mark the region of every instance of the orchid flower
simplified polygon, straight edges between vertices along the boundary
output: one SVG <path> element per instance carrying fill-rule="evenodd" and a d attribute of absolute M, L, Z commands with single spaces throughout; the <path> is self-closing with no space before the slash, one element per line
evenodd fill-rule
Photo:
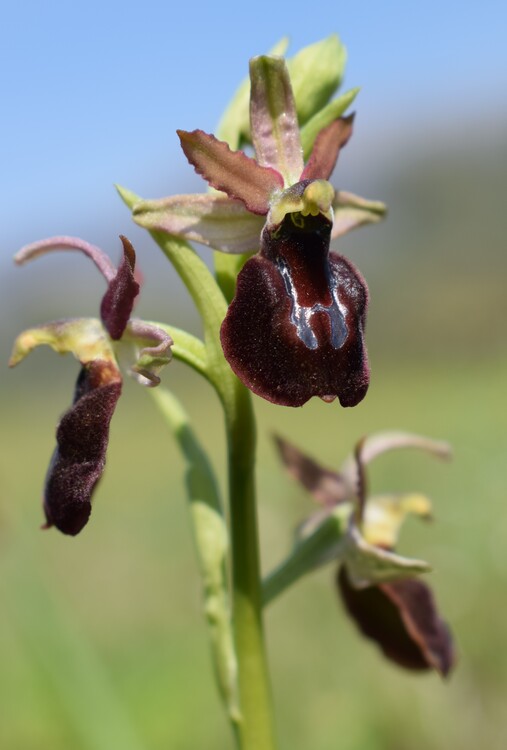
<path fill-rule="evenodd" d="M 9 365 L 14 366 L 38 345 L 47 344 L 59 353 L 72 352 L 81 364 L 72 406 L 61 418 L 56 434 L 57 444 L 46 477 L 44 497 L 45 527 L 55 526 L 65 534 L 76 535 L 87 523 L 91 510 L 92 494 L 104 470 L 110 422 L 122 388 L 122 378 L 115 354 L 115 343 L 121 339 L 135 345 L 138 354 L 131 370 L 142 385 L 155 386 L 160 382 L 158 374 L 171 357 L 171 338 L 161 328 L 130 317 L 140 287 L 134 276 L 135 251 L 128 239 L 122 236 L 123 256 L 117 269 L 102 250 L 80 239 L 71 237 L 55 237 L 26 246 L 14 257 L 17 263 L 22 264 L 53 250 L 78 250 L 92 260 L 109 285 L 100 305 L 100 320 L 85 318 L 61 320 L 24 331 L 16 340 Z"/>
<path fill-rule="evenodd" d="M 365 395 L 369 382 L 369 368 L 363 339 L 368 296 L 366 282 L 349 260 L 329 250 L 330 240 L 362 224 L 379 220 L 386 210 L 382 203 L 366 201 L 349 193 L 336 192 L 329 180 L 340 151 L 352 133 L 353 116 L 324 119 L 306 164 L 291 81 L 284 58 L 261 56 L 250 61 L 250 132 L 256 158 L 230 149 L 227 143 L 199 130 L 178 132 L 185 157 L 213 188 L 211 193 L 137 202 L 133 207 L 133 219 L 143 227 L 197 241 L 225 253 L 258 252 L 246 262 L 237 279 L 236 293 L 221 327 L 221 342 L 225 357 L 240 380 L 256 394 L 279 405 L 300 406 L 315 395 L 328 402 L 338 397 L 343 406 L 355 406 Z"/>
<path fill-rule="evenodd" d="M 280 456 L 289 473 L 307 489 L 322 508 L 308 519 L 297 532 L 300 539 L 306 538 L 339 508 L 347 520 L 347 531 L 338 543 L 319 551 L 319 564 L 334 559 L 339 559 L 336 584 L 344 606 L 362 634 L 377 643 L 386 657 L 401 666 L 415 670 L 435 669 L 445 677 L 454 665 L 455 651 L 449 628 L 440 616 L 431 589 L 414 573 L 426 571 L 421 561 L 401 557 L 394 552 L 400 528 L 407 515 L 412 514 L 426 519 L 431 517 L 431 503 L 427 497 L 418 493 L 387 494 L 367 496 L 366 467 L 377 456 L 398 448 L 419 448 L 441 458 L 448 458 L 450 454 L 447 444 L 407 433 L 378 433 L 359 442 L 353 455 L 346 460 L 339 472 L 324 467 L 282 438 L 276 439 Z"/>

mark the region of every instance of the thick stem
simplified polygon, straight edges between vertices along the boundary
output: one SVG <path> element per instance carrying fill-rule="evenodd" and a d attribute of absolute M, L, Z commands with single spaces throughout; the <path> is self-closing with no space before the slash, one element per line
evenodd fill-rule
<path fill-rule="evenodd" d="M 236 649 L 239 668 L 239 684 L 242 719 L 240 726 L 241 750 L 276 750 L 271 694 L 264 642 L 262 615 L 262 603 L 254 469 L 255 463 L 255 424 L 250 395 L 238 381 L 235 390 L 235 398 L 225 403 L 229 457 L 230 518 L 232 553 L 233 612 Z"/>

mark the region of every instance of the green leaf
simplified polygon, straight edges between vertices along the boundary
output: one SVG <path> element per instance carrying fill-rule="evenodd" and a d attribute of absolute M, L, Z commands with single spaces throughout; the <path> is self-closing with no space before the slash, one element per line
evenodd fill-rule
<path fill-rule="evenodd" d="M 343 77 L 347 56 L 346 49 L 337 35 L 332 35 L 327 38 L 304 48 L 288 61 L 288 66 L 300 125 L 303 125 L 326 105 L 340 85 Z"/>
<path fill-rule="evenodd" d="M 304 157 L 305 161 L 309 158 L 316 138 L 319 133 L 332 122 L 342 116 L 355 99 L 360 89 L 356 87 L 346 92 L 336 99 L 333 100 L 324 107 L 315 113 L 301 129 L 301 139 Z"/>

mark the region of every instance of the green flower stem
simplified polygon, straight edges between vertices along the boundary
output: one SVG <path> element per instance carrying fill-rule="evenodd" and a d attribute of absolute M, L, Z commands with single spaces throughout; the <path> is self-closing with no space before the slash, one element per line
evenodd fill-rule
<path fill-rule="evenodd" d="M 254 472 L 256 433 L 250 394 L 236 379 L 234 398 L 224 400 L 228 440 L 230 519 L 232 547 L 233 612 L 239 673 L 242 719 L 240 730 L 242 750 L 275 750 L 276 745 L 271 693 L 264 642 L 262 615 L 262 602 Z"/>
<path fill-rule="evenodd" d="M 185 284 L 202 318 L 206 355 L 206 368 L 200 368 L 201 356 L 195 362 L 213 385 L 224 407 L 228 446 L 233 609 L 233 626 L 237 661 L 241 717 L 236 735 L 240 750 L 276 750 L 271 694 L 263 635 L 261 586 L 254 472 L 256 443 L 255 424 L 250 394 L 231 371 L 223 356 L 220 343 L 220 327 L 227 311 L 226 299 L 206 265 L 185 241 L 159 232 L 150 232 L 153 238 L 171 262 Z M 121 198 L 131 208 L 139 199 L 135 193 L 118 187 Z"/>
<path fill-rule="evenodd" d="M 338 560 L 340 556 L 339 550 L 348 525 L 351 509 L 350 504 L 343 504 L 328 516 L 324 520 L 312 533 L 298 541 L 290 554 L 264 581 L 262 591 L 263 605 L 266 606 L 290 586 L 302 577 L 326 563 L 331 559 Z"/>

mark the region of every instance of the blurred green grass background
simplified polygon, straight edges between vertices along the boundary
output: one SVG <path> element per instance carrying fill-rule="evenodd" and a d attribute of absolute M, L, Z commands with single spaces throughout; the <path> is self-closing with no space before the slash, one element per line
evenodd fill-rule
<path fill-rule="evenodd" d="M 266 623 L 281 746 L 285 750 L 400 750 L 504 748 L 507 724 L 504 705 L 507 692 L 506 607 L 507 570 L 505 281 L 507 268 L 503 214 L 506 143 L 501 139 L 470 152 L 465 143 L 448 143 L 441 153 L 416 152 L 392 169 L 377 196 L 387 200 L 394 214 L 384 227 L 364 231 L 344 241 L 340 248 L 356 262 L 369 281 L 372 299 L 368 333 L 373 382 L 366 400 L 352 411 L 316 402 L 294 411 L 256 402 L 259 419 L 259 503 L 263 565 L 266 572 L 287 552 L 293 527 L 313 509 L 309 498 L 282 473 L 269 438 L 274 429 L 336 468 L 360 435 L 398 427 L 448 441 L 455 447 L 452 465 L 408 452 L 379 459 L 370 472 L 372 490 L 421 490 L 434 499 L 436 524 L 407 523 L 399 550 L 430 560 L 435 569 L 430 578 L 442 610 L 456 635 L 460 659 L 455 672 L 445 684 L 435 675 L 406 674 L 384 662 L 372 644 L 362 641 L 344 615 L 333 591 L 333 566 L 303 581 L 268 609 Z M 0 747 L 11 750 L 105 750 L 128 749 L 223 750 L 232 744 L 214 687 L 182 480 L 182 460 L 148 396 L 129 381 L 114 418 L 106 474 L 96 494 L 91 522 L 80 537 L 70 540 L 53 531 L 41 532 L 40 495 L 47 463 L 53 449 L 56 419 L 68 407 L 77 370 L 76 363 L 39 350 L 14 373 L 1 372 L 0 533 Z M 225 467 L 221 415 L 211 390 L 194 375 L 173 364 L 165 379 L 186 405 L 223 481 Z M 21 274 L 13 305 L 26 325 L 44 321 L 58 304 L 60 291 L 39 293 Z M 172 301 L 158 294 L 158 316 L 181 325 L 168 314 L 182 299 L 176 292 Z M 3 325 L 2 348 L 5 361 L 15 327 L 13 320 Z"/>

